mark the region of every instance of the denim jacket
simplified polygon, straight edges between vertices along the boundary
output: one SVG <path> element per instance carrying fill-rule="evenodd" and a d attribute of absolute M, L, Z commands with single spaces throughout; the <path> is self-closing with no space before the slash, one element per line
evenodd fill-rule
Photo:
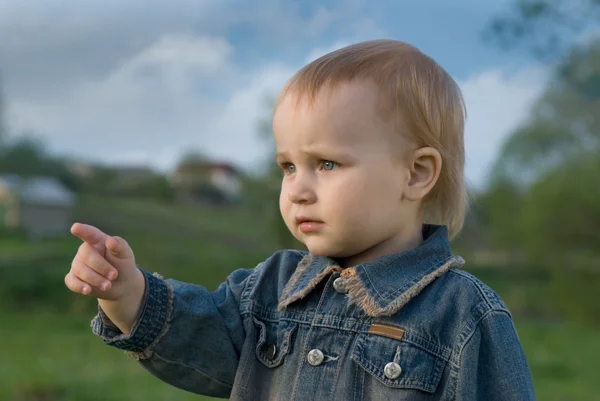
<path fill-rule="evenodd" d="M 251 401 L 274 400 L 298 401 L 303 400 L 503 400 L 526 401 L 535 399 L 529 367 L 507 307 L 495 292 L 472 275 L 461 270 L 464 260 L 452 254 L 445 226 L 424 225 L 424 242 L 417 248 L 344 269 L 332 259 L 294 250 L 279 251 L 254 268 L 234 271 L 213 293 L 201 286 L 163 278 L 142 269 L 146 278 L 146 290 L 140 316 L 129 335 L 122 334 L 101 310 L 92 322 L 93 331 L 109 345 L 125 350 L 146 369 L 164 382 L 191 392 L 217 397 Z"/>

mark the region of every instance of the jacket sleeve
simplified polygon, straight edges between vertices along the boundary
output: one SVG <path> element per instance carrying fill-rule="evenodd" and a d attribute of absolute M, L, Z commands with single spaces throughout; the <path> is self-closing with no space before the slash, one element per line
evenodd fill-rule
<path fill-rule="evenodd" d="M 501 310 L 492 310 L 481 319 L 470 336 L 466 341 L 460 356 L 460 366 L 456 384 L 455 399 L 460 401 L 467 400 L 506 401 L 526 401 L 535 400 L 535 396 L 532 379 L 528 364 L 511 317 L 507 311 Z"/>
<path fill-rule="evenodd" d="M 146 289 L 140 315 L 131 332 L 125 335 L 111 322 L 101 309 L 92 322 L 93 332 L 101 337 L 106 344 L 125 350 L 152 374 L 166 383 L 191 392 L 210 396 L 227 398 L 231 391 L 245 337 L 240 308 L 240 299 L 249 279 L 258 269 L 250 270 L 242 269 L 234 271 L 213 293 L 201 286 L 162 278 L 141 269 L 146 279 Z"/>

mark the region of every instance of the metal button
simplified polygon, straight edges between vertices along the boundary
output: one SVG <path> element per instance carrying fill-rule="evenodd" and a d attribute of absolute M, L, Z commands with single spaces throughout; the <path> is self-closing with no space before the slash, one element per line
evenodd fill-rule
<path fill-rule="evenodd" d="M 340 293 L 346 293 L 347 291 L 346 285 L 346 281 L 344 278 L 340 277 L 339 277 L 335 279 L 333 285 L 335 290 Z"/>
<path fill-rule="evenodd" d="M 385 365 L 384 369 L 384 373 L 386 377 L 393 380 L 397 378 L 401 375 L 402 371 L 402 370 L 399 364 L 394 362 L 390 362 Z"/>
<path fill-rule="evenodd" d="M 324 359 L 324 355 L 321 350 L 316 349 L 312 349 L 308 354 L 307 359 L 310 365 L 314 366 L 318 366 L 322 363 Z"/>
<path fill-rule="evenodd" d="M 274 359 L 277 351 L 277 348 L 275 344 L 270 344 L 267 349 L 266 354 L 267 359 L 271 360 Z"/>

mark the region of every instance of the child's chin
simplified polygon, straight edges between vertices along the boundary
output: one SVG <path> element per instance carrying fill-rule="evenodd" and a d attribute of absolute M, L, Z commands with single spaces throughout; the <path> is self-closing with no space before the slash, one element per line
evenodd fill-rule
<path fill-rule="evenodd" d="M 311 254 L 317 256 L 327 256 L 328 251 L 327 247 L 326 247 L 321 244 L 315 244 L 310 242 L 312 241 L 306 241 L 305 244 L 306 247 Z"/>
<path fill-rule="evenodd" d="M 311 254 L 315 256 L 328 257 L 333 257 L 337 256 L 340 252 L 340 250 L 335 248 L 336 247 L 328 246 L 325 244 L 317 244 L 305 243 L 308 250 Z"/>

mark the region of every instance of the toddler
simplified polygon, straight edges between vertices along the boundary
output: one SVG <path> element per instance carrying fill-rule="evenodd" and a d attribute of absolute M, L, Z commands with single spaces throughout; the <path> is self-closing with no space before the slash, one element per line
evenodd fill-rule
<path fill-rule="evenodd" d="M 529 368 L 508 308 L 492 289 L 461 269 L 465 261 L 452 253 L 450 242 L 461 230 L 468 201 L 464 181 L 464 104 L 458 85 L 438 64 L 411 45 L 391 39 L 361 42 L 330 53 L 306 65 L 287 82 L 275 104 L 273 128 L 282 180 L 280 203 L 281 216 L 292 233 L 308 250 L 280 250 L 254 268 L 234 271 L 213 293 L 198 285 L 163 278 L 135 264 L 134 253 L 123 238 L 107 235 L 93 226 L 75 223 L 71 232 L 83 241 L 64 280 L 69 290 L 98 298 L 99 312 L 92 322 L 93 330 L 106 344 L 125 350 L 152 374 L 171 385 L 194 393 L 236 400 L 345 400 L 534 400 L 534 392 Z"/>

